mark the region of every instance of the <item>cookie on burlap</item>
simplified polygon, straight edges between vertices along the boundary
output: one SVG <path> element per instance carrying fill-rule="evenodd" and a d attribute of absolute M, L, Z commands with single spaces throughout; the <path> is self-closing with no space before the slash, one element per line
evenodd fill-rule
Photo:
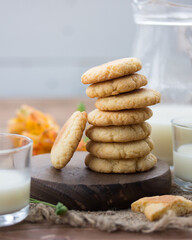
<path fill-rule="evenodd" d="M 147 108 L 136 109 L 132 109 L 128 110 L 120 111 L 113 112 L 101 111 L 97 109 L 94 110 L 88 114 L 88 122 L 93 125 L 96 126 L 107 126 L 116 125 L 114 126 L 125 125 L 141 123 L 150 118 L 153 114 L 151 109 L 146 107 Z"/>
<path fill-rule="evenodd" d="M 173 212 L 175 215 L 180 216 L 187 214 L 192 212 L 192 201 L 188 200 L 185 198 L 181 196 L 165 195 L 162 196 L 144 197 L 132 203 L 131 208 L 132 211 L 144 213 L 147 218 L 151 221 L 153 221 L 161 218 L 165 214 L 169 211 Z"/>
<path fill-rule="evenodd" d="M 150 152 L 150 154 L 144 157 L 138 158 L 127 159 L 113 160 L 115 159 L 110 160 L 98 158 L 92 155 L 93 154 L 88 154 L 85 159 L 85 165 L 90 169 L 93 171 L 101 173 L 131 173 L 148 171 L 149 170 L 155 166 L 157 162 L 157 158 L 152 154 Z"/>
<path fill-rule="evenodd" d="M 114 95 L 118 95 L 118 94 L 132 91 L 146 85 L 147 83 L 147 78 L 143 75 L 137 74 L 133 74 L 131 75 L 125 76 L 123 77 L 108 81 L 97 83 L 91 85 L 86 89 L 86 93 L 88 97 L 92 98 L 96 97 L 100 98 L 101 97 L 105 97 Z"/>
<path fill-rule="evenodd" d="M 83 84 L 90 84 L 105 81 L 121 77 L 127 75 L 132 74 L 138 71 L 142 68 L 142 64 L 140 60 L 136 58 L 122 58 L 124 59 L 120 59 L 109 62 L 99 66 L 94 67 L 90 69 L 83 74 L 81 78 Z"/>
<path fill-rule="evenodd" d="M 102 143 L 98 142 L 90 141 L 86 144 L 86 148 L 88 152 L 89 152 L 93 155 L 99 158 L 106 159 L 124 159 L 141 157 L 145 156 L 151 152 L 154 146 L 152 140 L 149 136 L 148 138 L 141 140 L 131 142 L 123 143 Z"/>
<path fill-rule="evenodd" d="M 78 145 L 82 137 L 83 132 L 85 128 L 87 120 L 87 113 L 85 112 L 76 111 L 76 112 L 72 114 L 72 115 L 64 125 L 58 135 L 51 150 L 51 160 L 52 164 L 55 168 L 60 169 L 64 167 L 70 160 Z"/>
<path fill-rule="evenodd" d="M 93 126 L 89 126 L 86 131 L 86 136 L 90 139 L 96 142 L 126 142 L 140 140 L 144 139 L 150 135 L 151 131 L 151 125 L 146 122 L 142 122 L 144 123 L 130 125 L 124 126 L 107 126 L 103 127 Z"/>
<path fill-rule="evenodd" d="M 140 108 L 148 106 L 153 105 L 160 102 L 160 94 L 157 90 L 142 88 L 144 89 L 138 89 L 128 93 L 118 94 L 120 95 L 101 98 L 97 99 L 95 105 L 99 110 L 108 111 L 115 111 L 127 109 L 131 109 Z"/>

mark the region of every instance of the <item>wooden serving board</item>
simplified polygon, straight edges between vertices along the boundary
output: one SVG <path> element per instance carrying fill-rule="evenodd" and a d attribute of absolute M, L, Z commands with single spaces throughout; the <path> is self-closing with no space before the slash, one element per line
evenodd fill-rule
<path fill-rule="evenodd" d="M 169 193 L 171 186 L 171 175 L 169 167 L 165 162 L 158 160 L 156 167 L 149 171 L 143 173 L 129 174 L 105 174 L 93 172 L 85 167 L 84 160 L 87 153 L 83 152 L 76 152 L 71 160 L 66 167 L 61 170 L 57 170 L 52 167 L 50 160 L 50 154 L 39 155 L 32 157 L 32 174 L 31 197 L 41 200 L 56 204 L 58 202 L 64 203 L 69 209 L 84 210 L 97 210 L 120 209 L 125 209 L 129 207 L 132 202 L 142 197 L 147 196 L 167 194 Z"/>

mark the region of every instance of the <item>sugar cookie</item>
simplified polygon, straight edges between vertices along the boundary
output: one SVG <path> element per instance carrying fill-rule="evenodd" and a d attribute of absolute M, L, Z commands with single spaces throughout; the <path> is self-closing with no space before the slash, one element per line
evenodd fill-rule
<path fill-rule="evenodd" d="M 151 127 L 149 123 L 145 122 L 142 123 L 124 126 L 107 126 L 103 127 L 93 126 L 89 126 L 86 131 L 86 134 L 88 138 L 94 141 L 99 142 L 126 142 L 144 139 L 150 135 L 151 131 Z"/>
<path fill-rule="evenodd" d="M 157 158 L 154 155 L 150 153 L 150 154 L 144 157 L 140 158 L 129 159 L 111 160 L 104 159 L 98 158 L 90 154 L 87 155 L 85 159 L 85 165 L 93 171 L 101 173 L 131 173 L 148 171 L 149 170 L 155 166 L 157 162 Z"/>
<path fill-rule="evenodd" d="M 92 98 L 97 97 L 97 98 L 110 96 L 114 95 L 118 95 L 118 94 L 131 91 L 139 88 L 146 85 L 147 83 L 147 78 L 143 75 L 137 74 L 133 74 L 131 75 L 125 76 L 123 77 L 108 81 L 97 83 L 91 85 L 86 89 L 86 93 L 88 97 Z"/>
<path fill-rule="evenodd" d="M 93 125 L 98 126 L 107 126 L 116 125 L 114 126 L 125 125 L 141 123 L 150 118 L 153 114 L 151 109 L 146 107 L 145 108 L 137 109 L 133 109 L 121 111 L 112 112 L 108 111 L 101 111 L 97 109 L 94 110 L 88 114 L 88 122 Z"/>
<path fill-rule="evenodd" d="M 142 65 L 140 60 L 136 58 L 122 58 L 124 59 L 120 59 L 109 62 L 99 66 L 94 67 L 90 69 L 83 74 L 81 78 L 83 84 L 90 84 L 100 82 L 117 78 L 127 75 L 132 74 L 138 71 L 142 68 Z"/>
<path fill-rule="evenodd" d="M 118 94 L 120 95 L 101 98 L 97 99 L 95 105 L 99 110 L 108 111 L 116 111 L 128 109 L 133 109 L 140 108 L 148 106 L 153 105 L 160 102 L 160 94 L 157 90 L 142 88 L 144 89 L 138 89 L 128 93 Z"/>
<path fill-rule="evenodd" d="M 76 111 L 76 112 L 72 114 L 72 115 L 64 125 L 58 135 L 55 141 L 51 151 L 51 160 L 52 164 L 55 168 L 60 169 L 64 167 L 70 160 L 77 147 L 79 142 L 80 142 L 82 135 L 86 125 L 87 119 L 87 113 L 85 112 Z"/>
<path fill-rule="evenodd" d="M 103 143 L 91 141 L 88 142 L 86 146 L 87 151 L 91 153 L 93 155 L 99 158 L 106 159 L 122 159 L 142 157 L 145 156 L 151 152 L 154 146 L 152 140 L 149 136 L 147 139 L 124 143 Z"/>

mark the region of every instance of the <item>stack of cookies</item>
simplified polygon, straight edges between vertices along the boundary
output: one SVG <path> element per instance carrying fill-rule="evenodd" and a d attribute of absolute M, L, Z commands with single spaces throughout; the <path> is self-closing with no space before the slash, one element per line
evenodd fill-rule
<path fill-rule="evenodd" d="M 107 173 L 130 173 L 147 171 L 155 166 L 157 161 L 156 157 L 151 152 L 153 148 L 153 142 L 150 136 L 151 130 L 151 126 L 145 121 L 152 116 L 152 110 L 146 106 L 153 105 L 160 102 L 160 93 L 154 90 L 145 88 L 140 88 L 147 84 L 147 78 L 143 75 L 135 73 L 141 69 L 142 65 L 140 60 L 136 58 L 124 58 L 107 63 L 90 69 L 82 75 L 82 83 L 91 85 L 87 88 L 86 93 L 91 98 L 97 97 L 95 105 L 98 108 L 88 114 L 88 122 L 92 125 L 86 130 L 86 134 L 90 140 L 87 144 L 86 148 L 89 153 L 85 159 L 85 163 L 92 171 Z"/>

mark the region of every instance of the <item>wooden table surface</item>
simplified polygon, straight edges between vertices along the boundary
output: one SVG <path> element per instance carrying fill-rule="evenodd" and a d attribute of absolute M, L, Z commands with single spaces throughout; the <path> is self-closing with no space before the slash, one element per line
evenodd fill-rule
<path fill-rule="evenodd" d="M 35 240 L 39 239 L 46 240 L 79 240 L 83 239 L 92 240 L 98 239 L 102 240 L 125 239 L 140 239 L 144 240 L 155 239 L 192 239 L 192 232 L 188 231 L 169 230 L 162 232 L 157 232 L 149 234 L 134 233 L 126 232 L 121 232 L 109 233 L 100 231 L 96 229 L 90 228 L 74 228 L 61 225 L 39 224 L 20 223 L 14 226 L 3 228 L 0 229 L 0 239 L 5 240 L 22 240 L 26 239 Z M 0 132 L 6 132 L 8 119 L 15 116 L 15 111 L 23 104 L 28 104 L 44 112 L 50 113 L 55 118 L 59 125 L 63 126 L 62 125 L 75 110 L 79 102 L 85 103 L 87 112 L 88 112 L 94 109 L 94 100 L 85 98 L 86 99 L 40 99 L 32 99 L 34 100 L 26 99 L 0 99 Z"/>

